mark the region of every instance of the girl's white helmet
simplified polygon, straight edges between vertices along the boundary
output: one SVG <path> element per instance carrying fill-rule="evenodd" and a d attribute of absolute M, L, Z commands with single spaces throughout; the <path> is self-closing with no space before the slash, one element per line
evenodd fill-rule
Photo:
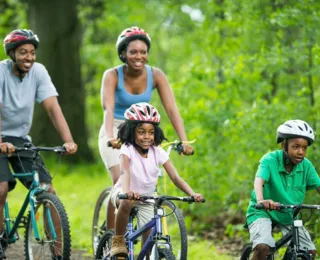
<path fill-rule="evenodd" d="M 301 137 L 307 139 L 309 144 L 307 145 L 311 145 L 314 141 L 315 139 L 315 135 L 313 129 L 305 122 L 301 120 L 291 120 L 287 121 L 278 127 L 277 132 L 277 143 L 281 143 L 283 140 L 292 138 Z"/>

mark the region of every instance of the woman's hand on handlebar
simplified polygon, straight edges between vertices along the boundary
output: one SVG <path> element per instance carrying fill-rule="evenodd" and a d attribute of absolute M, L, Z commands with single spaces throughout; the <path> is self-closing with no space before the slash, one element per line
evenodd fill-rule
<path fill-rule="evenodd" d="M 121 144 L 119 139 L 113 138 L 108 138 L 107 145 L 108 147 L 112 147 L 114 149 L 120 149 L 122 144 Z"/>
<path fill-rule="evenodd" d="M 198 193 L 194 193 L 190 196 L 195 199 L 195 201 L 199 202 L 203 202 L 204 198 L 203 198 L 202 194 Z"/>
<path fill-rule="evenodd" d="M 194 148 L 188 144 L 183 144 L 183 152 L 181 152 L 185 155 L 193 155 L 194 153 Z"/>
<path fill-rule="evenodd" d="M 15 152 L 15 148 L 14 145 L 10 144 L 12 143 L 5 142 L 4 143 L 0 143 L 0 153 L 5 153 L 9 155 L 7 156 L 11 156 L 12 153 Z"/>

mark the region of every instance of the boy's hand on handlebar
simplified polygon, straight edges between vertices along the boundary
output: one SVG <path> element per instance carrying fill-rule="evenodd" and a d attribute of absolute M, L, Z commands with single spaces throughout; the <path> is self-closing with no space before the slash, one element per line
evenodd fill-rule
<path fill-rule="evenodd" d="M 131 200 L 137 200 L 141 198 L 142 194 L 139 193 L 134 191 L 128 191 L 126 194 L 128 195 L 128 199 Z"/>
<path fill-rule="evenodd" d="M 203 194 L 197 193 L 195 193 L 190 196 L 196 200 L 194 201 L 201 202 L 204 200 L 204 199 L 202 195 Z"/>
<path fill-rule="evenodd" d="M 12 153 L 15 152 L 15 148 L 14 145 L 10 144 L 12 143 L 4 142 L 6 143 L 0 143 L 0 153 L 7 153 L 9 157 L 10 156 L 11 156 Z"/>
<path fill-rule="evenodd" d="M 122 144 L 121 144 L 119 139 L 113 138 L 109 138 L 107 142 L 107 146 L 110 147 L 112 147 L 114 149 L 120 149 Z"/>
<path fill-rule="evenodd" d="M 193 155 L 194 153 L 194 148 L 188 144 L 183 144 L 183 152 L 181 152 L 185 155 Z"/>
<path fill-rule="evenodd" d="M 256 203 L 259 204 L 260 204 L 264 206 L 264 209 L 269 210 L 275 210 L 279 209 L 279 203 L 275 202 L 272 200 L 261 200 Z"/>
<path fill-rule="evenodd" d="M 75 154 L 77 152 L 78 148 L 77 144 L 73 142 L 68 142 L 64 144 L 63 143 L 63 148 L 64 146 L 66 150 L 66 154 Z"/>

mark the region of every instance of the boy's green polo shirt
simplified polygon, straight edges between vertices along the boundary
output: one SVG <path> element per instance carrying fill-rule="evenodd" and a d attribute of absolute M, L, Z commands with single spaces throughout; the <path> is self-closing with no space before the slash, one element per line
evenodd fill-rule
<path fill-rule="evenodd" d="M 255 177 L 260 177 L 264 180 L 263 195 L 265 200 L 271 199 L 282 204 L 300 204 L 304 201 L 306 190 L 315 189 L 320 186 L 320 179 L 311 162 L 305 158 L 302 162 L 297 165 L 295 165 L 291 173 L 286 172 L 283 162 L 283 150 L 277 150 L 264 155 L 261 160 Z M 257 203 L 255 191 L 253 190 L 247 213 L 247 225 L 259 218 L 269 218 L 276 222 L 285 225 L 292 224 L 292 210 L 268 211 L 255 209 L 254 205 Z"/>

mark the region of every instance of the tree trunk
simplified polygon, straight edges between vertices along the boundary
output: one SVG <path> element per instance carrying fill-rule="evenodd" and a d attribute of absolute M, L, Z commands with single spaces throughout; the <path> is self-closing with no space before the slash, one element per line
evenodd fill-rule
<path fill-rule="evenodd" d="M 77 0 L 28 0 L 29 7 L 28 14 L 30 27 L 38 36 L 40 40 L 39 48 L 37 51 L 37 61 L 45 65 L 59 94 L 58 100 L 72 133 L 74 140 L 79 146 L 79 151 L 73 160 L 81 160 L 92 161 L 93 157 L 87 142 L 88 137 L 86 129 L 85 118 L 85 91 L 81 79 L 80 61 L 81 29 L 77 14 Z M 48 117 L 40 106 L 36 106 L 32 130 L 31 133 L 35 144 L 48 145 L 56 145 L 61 144 L 61 139 L 55 130 Z"/>

